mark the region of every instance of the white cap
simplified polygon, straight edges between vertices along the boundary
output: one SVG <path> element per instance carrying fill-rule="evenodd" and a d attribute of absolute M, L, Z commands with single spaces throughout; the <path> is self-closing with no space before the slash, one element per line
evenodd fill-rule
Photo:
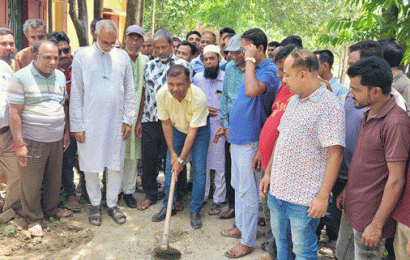
<path fill-rule="evenodd" d="M 220 47 L 219 47 L 215 45 L 207 45 L 203 50 L 203 54 L 210 52 L 214 52 L 220 55 Z"/>

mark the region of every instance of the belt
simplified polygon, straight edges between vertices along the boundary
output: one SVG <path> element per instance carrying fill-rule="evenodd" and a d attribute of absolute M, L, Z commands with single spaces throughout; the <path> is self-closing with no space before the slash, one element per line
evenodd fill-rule
<path fill-rule="evenodd" d="M 7 127 L 0 128 L 0 135 L 1 135 L 7 132 L 10 128 L 9 126 L 5 126 Z"/>

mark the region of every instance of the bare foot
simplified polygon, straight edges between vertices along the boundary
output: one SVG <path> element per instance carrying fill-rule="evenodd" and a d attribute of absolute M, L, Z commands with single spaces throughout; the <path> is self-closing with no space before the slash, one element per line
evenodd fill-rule
<path fill-rule="evenodd" d="M 149 199 L 145 199 L 138 205 L 137 209 L 142 211 L 147 209 L 152 205 L 155 203 L 151 200 Z"/>

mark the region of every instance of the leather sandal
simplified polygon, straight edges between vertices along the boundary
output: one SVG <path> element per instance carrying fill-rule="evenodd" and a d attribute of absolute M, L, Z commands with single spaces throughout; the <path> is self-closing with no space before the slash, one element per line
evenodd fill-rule
<path fill-rule="evenodd" d="M 116 206 L 109 208 L 108 213 L 108 215 L 112 217 L 115 223 L 120 224 L 124 224 L 126 221 L 126 217 L 124 213 Z"/>
<path fill-rule="evenodd" d="M 97 226 L 101 226 L 102 219 L 102 215 L 101 206 L 92 206 L 89 213 L 88 220 L 91 225 Z"/>

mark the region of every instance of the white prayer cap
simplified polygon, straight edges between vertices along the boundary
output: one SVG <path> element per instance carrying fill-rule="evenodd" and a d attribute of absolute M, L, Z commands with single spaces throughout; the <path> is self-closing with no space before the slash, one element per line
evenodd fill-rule
<path fill-rule="evenodd" d="M 220 55 L 220 47 L 219 47 L 215 45 L 207 45 L 203 50 L 203 54 L 210 52 L 214 52 Z"/>

